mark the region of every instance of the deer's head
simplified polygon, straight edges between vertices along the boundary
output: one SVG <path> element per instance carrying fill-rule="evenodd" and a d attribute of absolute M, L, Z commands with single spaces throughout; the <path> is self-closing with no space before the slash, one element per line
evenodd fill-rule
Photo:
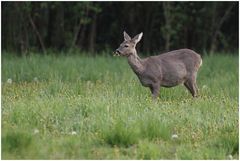
<path fill-rule="evenodd" d="M 143 35 L 143 33 L 142 32 L 134 37 L 135 38 L 131 38 L 124 30 L 124 40 L 120 45 L 118 49 L 116 49 L 115 54 L 115 55 L 122 56 L 130 56 L 132 54 L 136 53 L 136 48 L 135 50 L 136 45 L 141 39 Z"/>

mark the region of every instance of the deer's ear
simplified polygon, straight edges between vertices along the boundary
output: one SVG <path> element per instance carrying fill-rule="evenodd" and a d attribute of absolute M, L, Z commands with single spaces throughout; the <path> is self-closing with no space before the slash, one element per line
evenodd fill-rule
<path fill-rule="evenodd" d="M 142 31 L 141 33 L 135 36 L 132 40 L 136 45 L 141 39 L 143 35 Z"/>
<path fill-rule="evenodd" d="M 124 40 L 127 41 L 131 40 L 131 38 L 125 31 L 123 32 L 124 36 Z"/>

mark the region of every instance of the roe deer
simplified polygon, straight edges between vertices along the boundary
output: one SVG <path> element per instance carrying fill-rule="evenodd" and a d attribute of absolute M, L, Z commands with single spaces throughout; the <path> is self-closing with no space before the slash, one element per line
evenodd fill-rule
<path fill-rule="evenodd" d="M 193 97 L 196 97 L 198 88 L 197 89 L 196 79 L 198 70 L 202 63 L 201 56 L 192 50 L 188 49 L 181 49 L 172 51 L 155 56 L 152 56 L 142 59 L 138 56 L 135 48 L 137 43 L 141 40 L 143 33 L 141 33 L 132 38 L 124 31 L 124 41 L 120 44 L 119 48 L 115 50 L 115 55 L 122 56 L 126 56 L 128 59 L 128 63 L 139 79 L 142 85 L 150 88 L 152 95 L 153 99 L 157 98 L 159 94 L 160 87 L 172 87 L 176 86 L 180 84 L 184 84 L 189 91 Z"/>

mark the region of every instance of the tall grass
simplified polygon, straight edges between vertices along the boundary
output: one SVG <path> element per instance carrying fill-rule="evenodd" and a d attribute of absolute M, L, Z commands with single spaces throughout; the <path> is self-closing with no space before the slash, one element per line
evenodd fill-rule
<path fill-rule="evenodd" d="M 2 59 L 2 159 L 9 159 L 221 159 L 238 158 L 238 61 L 238 57 L 231 55 L 220 55 L 204 56 L 203 65 L 198 74 L 198 84 L 200 91 L 200 95 L 197 99 L 193 99 L 186 89 L 182 86 L 169 89 L 161 88 L 159 100 L 152 103 L 149 89 L 142 87 L 124 58 L 106 56 L 54 55 L 32 55 L 25 57 L 15 57 L 3 52 Z"/>

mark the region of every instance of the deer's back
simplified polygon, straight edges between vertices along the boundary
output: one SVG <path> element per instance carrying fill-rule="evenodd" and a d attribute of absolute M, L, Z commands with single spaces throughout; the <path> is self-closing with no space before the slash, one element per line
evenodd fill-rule
<path fill-rule="evenodd" d="M 179 49 L 181 50 L 176 50 L 158 55 L 156 56 L 151 56 L 147 58 L 144 60 L 145 66 L 146 67 L 142 77 L 146 79 L 146 76 L 151 77 L 151 80 L 156 81 L 161 81 L 162 85 L 162 86 L 169 87 L 175 86 L 179 84 L 184 82 L 189 76 L 197 72 L 199 67 L 200 67 L 202 61 L 200 55 L 193 51 L 189 49 Z"/>
<path fill-rule="evenodd" d="M 186 65 L 185 66 L 188 71 L 197 70 L 201 65 L 201 56 L 192 50 L 188 49 L 178 49 L 180 50 L 176 50 L 161 54 L 156 56 L 152 56 L 147 59 L 148 63 L 156 63 L 161 65 L 162 66 L 166 66 L 166 68 L 167 68 L 180 64 Z"/>

